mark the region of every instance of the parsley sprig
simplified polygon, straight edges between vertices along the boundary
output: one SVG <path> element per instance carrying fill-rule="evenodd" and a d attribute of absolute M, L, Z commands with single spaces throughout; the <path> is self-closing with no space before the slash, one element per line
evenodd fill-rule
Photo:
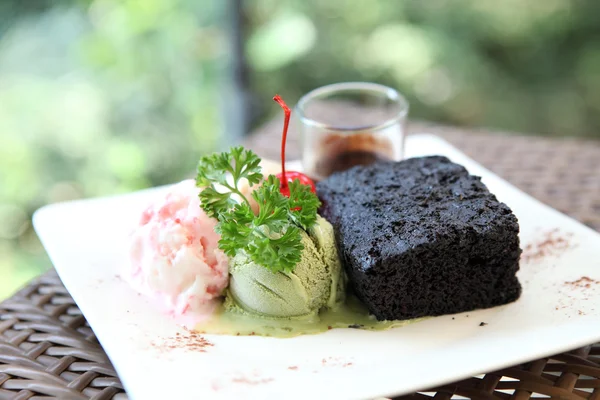
<path fill-rule="evenodd" d="M 231 148 L 230 152 L 215 153 L 204 157 L 200 160 L 197 169 L 197 176 L 196 180 L 197 186 L 204 187 L 208 187 L 201 192 L 200 196 L 202 207 L 209 216 L 218 218 L 219 214 L 230 209 L 237 203 L 231 195 L 236 194 L 239 196 L 249 205 L 248 201 L 240 191 L 238 186 L 241 180 L 245 178 L 251 186 L 262 180 L 262 175 L 260 165 L 260 158 L 250 150 L 246 150 L 241 146 Z M 215 184 L 221 185 L 228 191 L 220 191 L 216 189 Z M 233 185 L 228 182 L 227 175 L 229 174 L 233 177 Z"/>
<path fill-rule="evenodd" d="M 258 206 L 257 215 L 253 211 L 250 202 L 239 189 L 243 178 L 251 185 L 259 183 L 263 177 L 260 166 L 260 158 L 251 151 L 240 146 L 231 148 L 229 152 L 219 153 L 203 157 L 198 164 L 197 186 L 204 188 L 200 194 L 201 206 L 208 215 L 219 220 L 215 230 L 222 235 L 218 245 L 228 256 L 233 257 L 241 250 L 247 253 L 253 261 L 273 271 L 291 271 L 300 260 L 303 248 L 301 230 L 306 230 L 316 222 L 317 212 L 320 202 L 308 186 L 302 184 L 297 180 L 289 183 L 289 198 L 280 193 L 280 181 L 271 174 L 251 195 Z"/>

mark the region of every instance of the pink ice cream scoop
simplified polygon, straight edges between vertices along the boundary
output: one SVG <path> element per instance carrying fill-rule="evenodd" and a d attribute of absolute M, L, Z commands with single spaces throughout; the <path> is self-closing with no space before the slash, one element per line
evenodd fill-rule
<path fill-rule="evenodd" d="M 145 295 L 158 299 L 172 315 L 197 318 L 210 313 L 217 303 L 217 299 L 228 285 L 228 258 L 218 247 L 219 235 L 214 231 L 216 220 L 208 217 L 200 207 L 198 195 L 200 191 L 193 180 L 185 180 L 171 188 L 168 193 L 147 208 L 142 214 L 138 225 L 132 233 L 130 247 L 130 264 L 125 277 L 137 291 Z"/>

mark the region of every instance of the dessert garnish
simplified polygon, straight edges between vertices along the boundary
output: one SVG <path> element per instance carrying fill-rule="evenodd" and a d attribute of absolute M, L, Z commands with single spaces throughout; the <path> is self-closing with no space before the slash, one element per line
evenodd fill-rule
<path fill-rule="evenodd" d="M 280 192 L 281 184 L 277 177 L 270 175 L 251 195 L 259 207 L 257 215 L 252 210 L 249 199 L 244 196 L 239 187 L 242 180 L 246 179 L 250 185 L 258 184 L 262 178 L 259 158 L 255 153 L 240 146 L 231 148 L 229 152 L 217 153 L 203 157 L 198 164 L 196 183 L 200 187 L 205 187 L 200 194 L 201 206 L 206 213 L 219 221 L 215 229 L 221 236 L 218 246 L 229 256 L 233 257 L 240 251 L 244 251 L 253 261 L 273 271 L 292 271 L 300 259 L 303 248 L 300 230 L 306 230 L 315 223 L 320 202 L 309 186 L 303 184 L 297 179 L 285 184 L 290 196 L 285 196 Z"/>
<path fill-rule="evenodd" d="M 289 125 L 291 110 L 279 95 L 275 95 L 272 99 L 281 106 L 284 111 L 284 122 L 282 135 L 281 154 L 281 165 L 282 173 L 275 175 L 281 183 L 280 190 L 283 195 L 289 198 L 289 183 L 297 180 L 304 185 L 308 185 L 313 193 L 316 193 L 316 188 L 314 182 L 307 176 L 301 172 L 293 171 L 286 171 L 285 166 L 285 150 Z"/>

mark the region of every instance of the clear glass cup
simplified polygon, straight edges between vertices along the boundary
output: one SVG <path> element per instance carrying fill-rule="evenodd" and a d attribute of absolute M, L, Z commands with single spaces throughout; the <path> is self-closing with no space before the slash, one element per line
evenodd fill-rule
<path fill-rule="evenodd" d="M 394 89 L 378 84 L 362 82 L 349 82 L 329 85 L 313 90 L 301 98 L 297 105 L 295 114 L 298 118 L 302 142 L 302 161 L 304 172 L 315 180 L 321 180 L 336 172 L 345 170 L 356 165 L 365 165 L 380 160 L 393 160 L 398 161 L 403 158 L 404 148 L 405 124 L 409 108 L 408 101 Z"/>

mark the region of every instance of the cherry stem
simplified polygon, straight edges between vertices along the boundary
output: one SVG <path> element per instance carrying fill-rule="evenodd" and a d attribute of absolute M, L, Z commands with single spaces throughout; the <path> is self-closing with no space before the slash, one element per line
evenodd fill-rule
<path fill-rule="evenodd" d="M 281 155 L 282 178 L 281 187 L 287 187 L 288 184 L 286 176 L 285 165 L 285 150 L 287 138 L 287 134 L 290 120 L 291 110 L 290 109 L 279 95 L 275 95 L 272 99 L 276 102 L 281 106 L 284 111 L 285 116 L 282 136 Z"/>

